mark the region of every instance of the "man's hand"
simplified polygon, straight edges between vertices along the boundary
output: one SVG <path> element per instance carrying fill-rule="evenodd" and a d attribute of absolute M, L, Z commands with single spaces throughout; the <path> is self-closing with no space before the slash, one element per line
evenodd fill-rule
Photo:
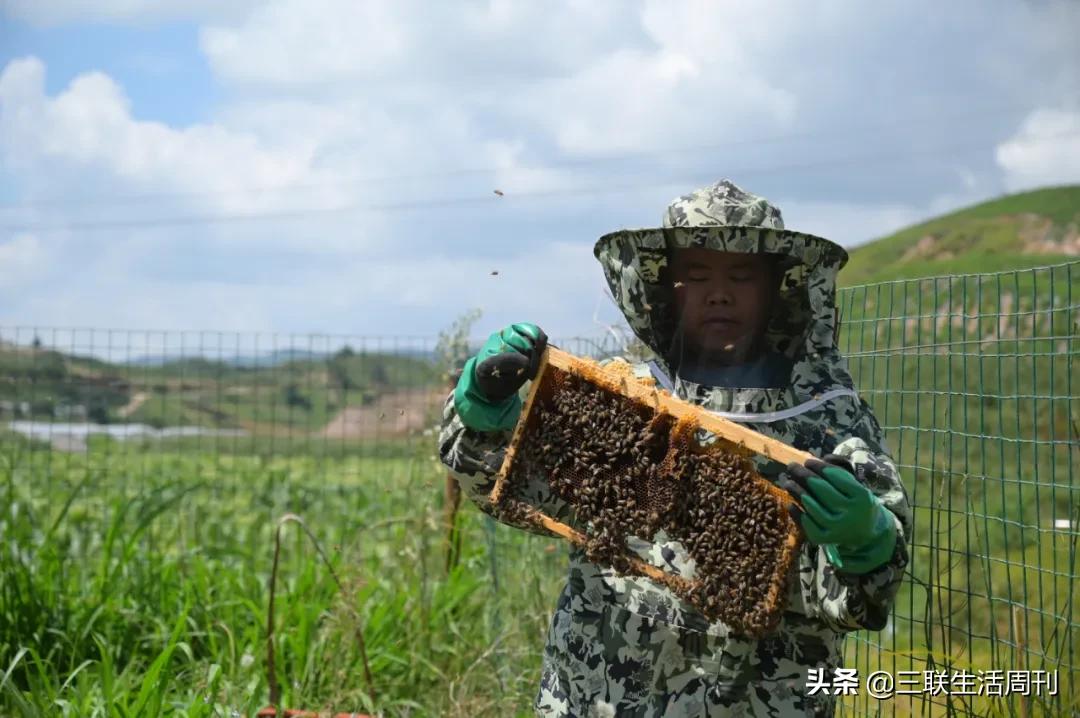
<path fill-rule="evenodd" d="M 499 431 L 513 428 L 521 411 L 521 402 L 516 393 L 524 383 L 535 378 L 547 340 L 545 333 L 535 324 L 517 323 L 506 327 L 490 336 L 477 355 L 472 357 L 466 363 L 454 391 L 455 407 L 465 426 L 480 431 Z"/>
<path fill-rule="evenodd" d="M 845 459 L 829 454 L 823 460 L 811 459 L 803 465 L 792 463 L 788 465 L 786 476 L 777 483 L 795 497 L 803 508 L 791 507 L 792 514 L 811 542 L 823 546 L 830 561 L 838 569 L 849 574 L 866 574 L 886 563 L 894 551 L 897 536 L 893 516 L 873 493 L 856 479 L 852 465 Z"/>

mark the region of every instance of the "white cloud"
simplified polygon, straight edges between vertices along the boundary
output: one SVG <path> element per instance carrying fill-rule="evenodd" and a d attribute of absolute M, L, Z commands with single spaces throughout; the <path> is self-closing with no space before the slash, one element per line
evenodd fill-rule
<path fill-rule="evenodd" d="M 894 204 L 869 204 L 861 205 L 845 203 L 778 201 L 787 228 L 824 237 L 848 248 L 880 238 L 926 217 L 926 208 Z"/>
<path fill-rule="evenodd" d="M 120 224 L 169 218 L 232 216 L 264 212 L 283 213 L 298 209 L 333 209 L 357 204 L 335 171 L 313 167 L 314 145 L 303 140 L 268 144 L 249 129 L 207 123 L 181 128 L 135 119 L 122 88 L 104 73 L 92 72 L 75 77 L 68 87 L 53 97 L 45 95 L 45 66 L 36 57 L 12 61 L 0 74 L 0 161 L 18 175 L 27 199 L 67 197 L 70 203 L 59 202 L 62 212 L 24 212 L 22 218 L 50 225 L 118 220 Z M 282 238 L 260 229 L 246 235 L 262 243 Z M 93 197 L 121 197 L 120 202 L 93 202 Z M 326 241 L 339 250 L 343 244 L 331 235 Z M 243 238 L 245 233 L 230 228 L 228 237 Z M 312 186 L 318 191 L 296 192 L 296 186 Z M 322 222 L 317 214 L 311 222 L 316 227 Z M 356 247 L 355 234 L 347 244 Z"/>
<path fill-rule="evenodd" d="M 1040 108 L 1029 114 L 1018 131 L 1010 138 L 998 146 L 996 152 L 997 163 L 1005 173 L 1005 182 L 1008 188 L 1014 191 L 1042 186 L 1080 182 L 1080 111 Z"/>
<path fill-rule="evenodd" d="M 378 74 L 385 65 L 398 61 L 414 49 L 415 37 L 404 24 L 397 22 L 390 2 L 342 2 L 338 0 L 303 0 L 303 2 L 269 2 L 257 8 L 240 27 L 208 27 L 201 32 L 201 45 L 222 76 L 240 80 L 256 81 L 265 80 L 287 85 L 297 85 L 341 80 L 365 74 Z"/>
<path fill-rule="evenodd" d="M 719 73 L 714 62 L 695 58 L 673 49 L 650 52 L 627 50 L 616 52 L 569 78 L 549 81 L 535 93 L 519 100 L 519 114 L 531 117 L 551 133 L 560 149 L 572 154 L 608 154 L 691 144 L 739 130 L 756 121 L 775 127 L 788 123 L 794 108 L 793 96 L 748 72 Z"/>
<path fill-rule="evenodd" d="M 17 234 L 7 241 L 0 241 L 0 265 L 3 269 L 0 273 L 0 290 L 11 289 L 28 285 L 40 278 L 46 270 L 47 251 L 38 237 L 28 234 Z"/>
<path fill-rule="evenodd" d="M 7 304 L 0 321 L 32 317 L 36 323 L 177 329 L 203 326 L 231 330 L 339 331 L 345 325 L 372 332 L 401 333 L 403 316 L 424 324 L 408 330 L 432 333 L 449 323 L 464 306 L 484 306 L 493 320 L 512 321 L 524 316 L 559 327 L 578 326 L 582 301 L 589 305 L 602 279 L 588 244 L 522 244 L 511 234 L 496 259 L 483 257 L 468 212 L 437 207 L 398 214 L 345 213 L 247 225 L 188 225 L 45 234 L 44 239 L 21 235 L 0 246 L 3 265 L 25 267 L 49 253 L 58 260 L 53 272 L 66 278 Z M 11 62 L 0 75 L 0 159 L 29 185 L 55 199 L 59 178 L 93 196 L 164 192 L 160 200 L 97 205 L 79 203 L 80 193 L 71 192 L 72 204 L 19 212 L 19 221 L 55 226 L 112 217 L 127 219 L 253 212 L 332 202 L 372 204 L 431 200 L 431 188 L 417 190 L 411 182 L 351 183 L 346 178 L 374 160 L 370 174 L 392 170 L 402 174 L 429 168 L 415 161 L 446 146 L 448 166 L 492 166 L 493 172 L 481 196 L 501 211 L 508 206 L 490 192 L 501 184 L 509 193 L 557 188 L 569 178 L 524 159 L 521 141 L 473 138 L 469 119 L 454 107 L 433 107 L 426 124 L 401 125 L 383 110 L 368 111 L 360 103 L 325 104 L 285 100 L 270 106 L 236 105 L 215 124 L 179 128 L 137 120 L 122 89 L 104 73 L 82 74 L 52 97 L 44 92 L 44 64 L 32 58 Z M 268 259 L 290 247 L 299 250 L 296 263 Z M 277 187 L 287 191 L 260 193 L 232 191 L 241 186 Z M 457 178 L 439 191 L 453 193 Z M 247 243 L 250 263 L 238 243 Z M 223 258 L 231 267 L 214 266 Z"/>
<path fill-rule="evenodd" d="M 303 178 L 308 158 L 298 152 L 267 151 L 251 134 L 230 132 L 216 125 L 199 125 L 177 130 L 161 123 L 136 120 L 122 89 L 108 76 L 97 71 L 74 78 L 68 88 L 51 99 L 44 93 L 45 67 L 36 57 L 12 61 L 0 75 L 0 130 L 5 157 L 24 167 L 53 160 L 97 169 L 140 188 L 167 189 L 173 191 L 226 191 L 232 187 L 285 185 Z M 233 210 L 245 209 L 224 201 L 218 207 Z"/>
<path fill-rule="evenodd" d="M 2 316 L 117 325 L 339 331 L 432 333 L 468 306 L 486 305 L 491 325 L 524 318 L 551 325 L 553 333 L 589 330 L 602 282 L 590 245 L 602 231 L 656 223 L 667 200 L 724 175 L 778 200 L 788 224 L 852 246 L 949 208 L 1000 193 L 1003 174 L 1010 187 L 1067 175 L 1075 153 L 1046 149 L 1046 134 L 1075 115 L 1034 113 L 998 153 L 927 159 L 927 149 L 980 136 L 1003 137 L 1025 108 L 1052 105 L 1079 65 L 1059 2 L 1002 7 L 993 15 L 971 0 L 911 10 L 843 0 L 824 0 L 809 11 L 791 0 L 744 3 L 572 0 L 548 3 L 478 0 L 449 5 L 416 0 L 266 0 L 256 3 L 15 0 L 4 6 L 9 16 L 42 23 L 101 21 L 140 23 L 172 18 L 201 21 L 200 46 L 221 94 L 207 121 L 189 126 L 145 121 L 117 80 L 102 73 L 81 74 L 58 92 L 46 93 L 44 64 L 32 58 L 11 62 L 0 75 L 0 180 L 26 202 L 60 197 L 60 203 L 0 211 L 0 246 L 15 256 L 49 257 L 52 273 L 71 277 L 61 287 L 38 280 L 41 290 L 7 305 Z M 147 220 L 345 207 L 360 209 L 254 222 L 200 223 L 34 234 L 27 227 L 104 220 Z M 987 98 L 1017 103 L 1013 116 L 977 110 Z M 899 156 L 922 151 L 912 162 L 857 162 L 859 156 Z M 954 44 L 958 27 L 981 37 L 975 47 Z M 398 205 L 392 212 L 359 211 L 368 206 Z M 477 200 L 475 204 L 439 201 L 459 197 Z"/>
<path fill-rule="evenodd" d="M 497 0 L 444 4 L 415 0 L 271 0 L 263 3 L 239 23 L 219 23 L 203 28 L 200 44 L 218 75 L 231 82 L 311 92 L 325 87 L 337 92 L 358 81 L 373 81 L 386 85 L 455 84 L 566 71 L 619 45 L 628 36 L 634 36 L 632 6 L 617 0 L 568 0 L 539 4 Z"/>
<path fill-rule="evenodd" d="M 123 329 L 173 331 L 200 329 L 227 331 L 272 331 L 279 327 L 273 314 L 274 307 L 268 292 L 257 293 L 242 285 L 221 282 L 147 283 L 133 280 L 111 289 L 106 284 L 89 285 L 84 281 L 68 281 L 52 288 L 51 292 L 34 294 L 17 306 L 0 311 L 0 324 L 30 323 L 46 327 L 111 327 Z"/>
<path fill-rule="evenodd" d="M 776 52 L 791 21 L 779 29 L 764 16 L 731 19 L 717 6 L 699 3 L 665 6 L 631 3 L 568 1 L 540 6 L 502 1 L 447 7 L 420 2 L 384 1 L 357 3 L 341 0 L 275 0 L 258 8 L 242 24 L 209 26 L 201 34 L 202 47 L 216 73 L 225 80 L 261 93 L 268 88 L 302 95 L 333 96 L 347 103 L 354 97 L 380 97 L 380 106 L 406 111 L 414 122 L 425 108 L 459 106 L 473 118 L 498 119 L 525 131 L 541 128 L 566 152 L 591 154 L 657 148 L 716 138 L 719 133 L 755 126 L 788 127 L 793 117 L 795 98 L 776 81 L 762 76 L 757 69 L 764 55 Z M 769 33 L 756 28 L 764 21 Z"/>
<path fill-rule="evenodd" d="M 500 261 L 440 255 L 345 261 L 328 270 L 296 272 L 287 282 L 275 276 L 244 282 L 197 279 L 166 281 L 145 276 L 138 261 L 116 255 L 101 260 L 45 292 L 38 292 L 0 307 L 0 325 L 31 322 L 44 326 L 104 326 L 151 330 L 211 329 L 220 331 L 362 333 L 377 335 L 433 335 L 469 307 L 483 308 L 484 316 L 476 331 L 486 333 L 513 321 L 534 321 L 560 335 L 597 332 L 582 307 L 592 309 L 603 285 L 601 269 L 587 245 L 553 241 L 539 250 Z"/>

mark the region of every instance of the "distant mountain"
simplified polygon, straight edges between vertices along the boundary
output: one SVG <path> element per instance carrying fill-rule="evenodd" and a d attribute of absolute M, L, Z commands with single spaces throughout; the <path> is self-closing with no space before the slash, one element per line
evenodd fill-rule
<path fill-rule="evenodd" d="M 157 355 L 143 356 L 130 360 L 127 364 L 134 366 L 159 366 L 194 361 L 208 361 L 235 368 L 256 368 L 277 367 L 293 361 L 321 361 L 333 355 L 331 353 L 292 349 L 285 349 L 257 355 L 211 356 L 202 357 L 196 354 L 176 355 Z"/>
<path fill-rule="evenodd" d="M 427 389 L 444 383 L 431 351 L 399 346 L 384 341 L 377 345 L 328 353 L 292 348 L 274 350 L 258 355 L 232 357 L 148 355 L 127 363 L 111 363 L 52 350 L 15 346 L 0 348 L 0 419 L 89 420 L 95 423 L 143 423 L 154 427 L 195 426 L 230 429 L 257 426 L 267 429 L 289 427 L 304 431 L 321 429 L 345 408 L 369 405 L 382 396 Z"/>
<path fill-rule="evenodd" d="M 125 363 L 132 366 L 160 366 L 183 361 L 189 361 L 195 359 L 204 359 L 215 362 L 219 362 L 232 367 L 273 367 L 282 365 L 291 361 L 323 360 L 332 355 L 326 352 L 315 352 L 299 349 L 286 349 L 273 351 L 257 355 L 241 355 L 217 357 L 213 356 L 202 357 L 193 353 L 182 356 L 176 355 L 151 355 L 136 357 Z"/>
<path fill-rule="evenodd" d="M 1006 196 L 929 220 L 851 250 L 851 259 L 838 278 L 842 286 L 847 286 L 916 277 L 991 272 L 1055 264 L 1071 260 L 1080 260 L 1080 185 L 1042 189 Z"/>
<path fill-rule="evenodd" d="M 294 349 L 289 349 L 270 352 L 258 355 L 243 355 L 225 358 L 223 363 L 235 367 L 267 367 L 280 366 L 289 362 L 298 361 L 322 361 L 333 355 L 331 353 Z"/>

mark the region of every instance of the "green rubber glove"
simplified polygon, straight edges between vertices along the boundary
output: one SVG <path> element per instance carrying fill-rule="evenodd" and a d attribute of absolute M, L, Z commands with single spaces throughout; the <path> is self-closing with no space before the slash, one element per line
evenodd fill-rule
<path fill-rule="evenodd" d="M 812 459 L 801 465 L 794 463 L 788 465 L 787 478 L 778 482 L 801 502 L 802 509 L 793 508 L 793 514 L 810 541 L 823 547 L 829 560 L 837 569 L 850 574 L 866 574 L 885 564 L 893 554 L 897 539 L 895 522 L 891 513 L 870 490 L 856 479 L 853 468 L 847 459 L 828 454 L 824 460 Z"/>
<path fill-rule="evenodd" d="M 466 426 L 477 431 L 493 432 L 513 429 L 521 412 L 521 401 L 517 392 L 526 381 L 535 378 L 547 341 L 545 333 L 535 324 L 516 323 L 490 335 L 478 354 L 470 358 L 465 364 L 454 391 L 455 409 Z"/>

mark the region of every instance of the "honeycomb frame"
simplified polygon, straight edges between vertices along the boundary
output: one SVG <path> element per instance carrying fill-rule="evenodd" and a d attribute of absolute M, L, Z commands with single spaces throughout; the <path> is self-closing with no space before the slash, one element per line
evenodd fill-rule
<path fill-rule="evenodd" d="M 554 375 L 564 372 L 597 388 L 629 400 L 637 409 L 651 413 L 650 426 L 668 426 L 665 463 L 670 466 L 676 452 L 686 451 L 687 439 L 701 428 L 716 436 L 717 444 L 706 451 L 721 451 L 747 458 L 754 454 L 785 464 L 792 462 L 804 463 L 811 455 L 676 398 L 656 385 L 654 380 L 635 377 L 627 363 L 615 362 L 603 367 L 591 360 L 580 358 L 549 345 L 545 350 L 489 497 L 492 506 L 503 515 L 547 532 L 582 548 L 588 544 L 589 536 L 545 514 L 535 507 L 510 495 L 509 487 L 527 433 L 536 430 L 541 391 L 553 392 Z M 794 522 L 789 522 L 789 529 L 780 547 L 780 556 L 769 576 L 769 589 L 762 609 L 769 618 L 764 629 L 743 628 L 746 635 L 763 634 L 779 621 L 791 566 L 797 557 L 802 538 Z M 647 577 L 685 598 L 701 583 L 700 579 L 687 579 L 646 562 L 626 548 L 618 572 Z M 782 508 L 797 503 L 790 495 L 753 470 L 750 475 Z M 707 618 L 716 618 L 704 606 L 696 605 Z"/>

